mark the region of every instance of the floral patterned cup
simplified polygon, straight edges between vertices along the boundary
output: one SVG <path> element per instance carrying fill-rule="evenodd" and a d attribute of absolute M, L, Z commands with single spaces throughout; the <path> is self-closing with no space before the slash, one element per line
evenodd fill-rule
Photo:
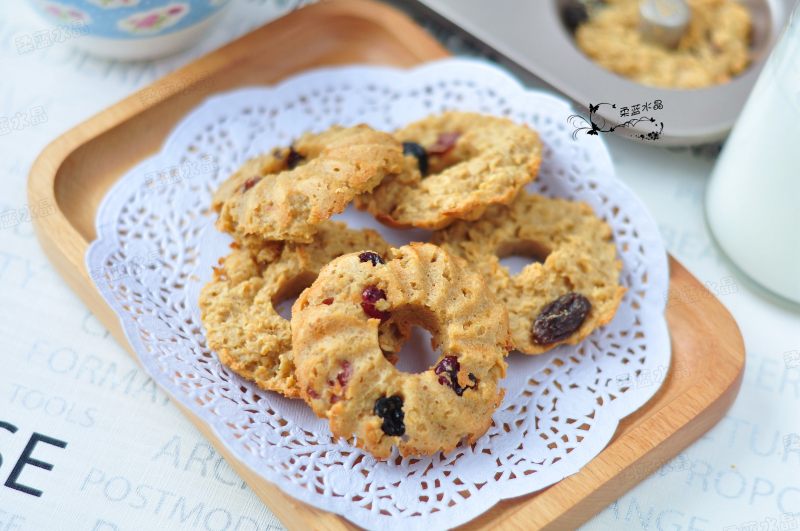
<path fill-rule="evenodd" d="M 35 10 L 53 24 L 68 27 L 77 38 L 70 40 L 75 46 L 97 55 L 118 59 L 148 59 L 171 54 L 189 46 L 201 38 L 218 18 L 223 8 L 228 4 L 227 0 L 29 0 Z"/>

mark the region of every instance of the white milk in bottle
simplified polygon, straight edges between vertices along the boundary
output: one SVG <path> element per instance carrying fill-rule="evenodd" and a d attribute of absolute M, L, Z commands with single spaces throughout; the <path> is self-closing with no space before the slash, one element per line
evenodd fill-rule
<path fill-rule="evenodd" d="M 790 22 L 767 62 L 718 160 L 707 189 L 706 204 L 708 223 L 720 247 L 739 268 L 758 283 L 782 297 L 800 303 L 800 19 L 797 7 Z"/>

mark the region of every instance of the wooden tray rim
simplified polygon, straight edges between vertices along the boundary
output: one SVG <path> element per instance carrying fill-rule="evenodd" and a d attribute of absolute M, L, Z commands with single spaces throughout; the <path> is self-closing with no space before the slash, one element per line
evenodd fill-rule
<path fill-rule="evenodd" d="M 213 66 L 225 59 L 225 52 L 262 31 L 263 27 L 171 74 L 91 118 L 53 141 L 37 159 L 31 169 L 29 180 L 29 198 L 32 205 L 45 201 L 57 207 L 52 215 L 34 220 L 40 241 L 58 270 L 111 331 L 117 340 L 130 351 L 119 323 L 101 318 L 109 310 L 97 292 L 92 296 L 79 287 L 88 285 L 94 290 L 83 261 L 88 241 L 68 219 L 61 207 L 56 189 L 56 182 L 65 162 L 72 153 L 151 106 L 140 95 L 149 90 L 158 94 L 158 100 L 166 100 L 193 83 L 202 84 L 206 76 L 213 75 Z M 604 451 L 579 472 L 540 492 L 537 496 L 561 490 L 566 483 L 582 494 L 578 505 L 585 503 L 594 490 L 585 491 L 578 486 L 582 476 L 594 474 L 593 464 L 602 457 L 603 462 L 614 454 L 619 456 L 621 461 L 636 467 L 641 473 L 626 481 L 617 474 L 597 483 L 598 487 L 616 485 L 618 490 L 626 490 L 664 462 L 663 458 L 653 459 L 650 453 L 668 440 L 653 440 L 644 453 L 625 448 L 616 434 Z M 236 469 L 282 520 L 300 528 L 308 524 L 321 529 L 353 528 L 351 524 L 334 515 L 317 510 L 289 497 L 273 485 L 253 485 L 253 479 L 241 471 L 241 463 L 226 452 L 220 451 Z M 393 32 L 420 32 L 419 28 L 392 8 L 366 0 L 339 0 L 301 10 L 338 8 L 355 16 L 373 11 L 379 14 L 373 16 Z M 743 365 L 743 345 L 740 363 L 734 363 L 718 372 L 728 383 L 716 396 L 704 397 L 707 409 L 716 408 L 724 412 L 733 400 L 740 384 Z M 679 418 L 684 405 L 698 398 L 687 393 L 653 414 L 635 430 L 645 436 L 653 426 L 673 424 L 675 418 Z M 525 525 L 541 519 L 530 513 L 530 505 L 524 497 L 508 500 L 514 503 L 502 510 L 502 528 L 525 529 Z M 501 523 L 495 507 L 465 527 L 471 528 L 477 522 L 495 527 Z M 716 310 L 731 319 L 729 313 L 708 293 L 706 301 L 717 306 Z M 428 42 L 429 48 L 438 48 L 440 53 L 434 57 L 427 50 L 423 58 L 435 58 L 447 55 L 438 45 Z M 690 418 L 683 424 L 674 426 L 673 437 L 687 427 Z M 677 262 L 671 259 L 672 271 L 685 271 Z M 197 425 L 199 419 L 181 407 L 185 414 Z M 577 517 L 566 510 L 557 516 Z M 556 518 L 549 521 L 541 520 L 546 525 L 555 525 Z M 694 435 L 698 436 L 714 424 L 710 424 Z M 299 511 L 306 513 L 298 518 Z"/>

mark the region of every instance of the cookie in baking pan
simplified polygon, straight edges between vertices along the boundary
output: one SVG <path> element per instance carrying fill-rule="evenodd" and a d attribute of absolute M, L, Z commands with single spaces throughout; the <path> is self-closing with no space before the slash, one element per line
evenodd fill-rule
<path fill-rule="evenodd" d="M 655 42 L 650 42 L 640 29 L 640 0 L 605 0 L 604 4 L 593 11 L 589 19 L 577 28 L 575 35 L 577 45 L 583 52 L 600 65 L 620 75 L 646 85 L 682 89 L 696 89 L 724 83 L 745 70 L 751 61 L 749 49 L 752 21 L 748 8 L 740 2 L 729 0 L 687 0 L 690 10 L 690 19 L 686 30 L 674 49 Z"/>

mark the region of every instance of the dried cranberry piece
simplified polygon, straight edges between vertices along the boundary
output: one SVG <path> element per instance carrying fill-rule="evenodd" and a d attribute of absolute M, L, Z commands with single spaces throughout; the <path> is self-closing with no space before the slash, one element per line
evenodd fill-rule
<path fill-rule="evenodd" d="M 372 251 L 366 251 L 359 254 L 359 258 L 360 262 L 367 262 L 367 261 L 371 262 L 373 266 L 380 264 L 386 264 L 380 255 Z"/>
<path fill-rule="evenodd" d="M 403 405 L 403 398 L 397 395 L 387 397 L 383 397 L 376 400 L 374 407 L 374 413 L 383 420 L 381 427 L 382 431 L 387 435 L 392 436 L 402 436 L 405 432 Z"/>
<path fill-rule="evenodd" d="M 352 375 L 352 368 L 351 364 L 347 361 L 343 361 L 341 364 L 341 369 L 338 373 L 336 378 L 338 382 L 342 387 L 346 386 L 349 380 Z"/>
<path fill-rule="evenodd" d="M 365 288 L 362 293 L 362 297 L 363 301 L 368 302 L 374 303 L 378 301 L 386 298 L 385 292 L 381 289 L 374 285 L 370 285 Z"/>
<path fill-rule="evenodd" d="M 462 396 L 464 391 L 468 389 L 474 389 L 477 385 L 477 379 L 472 372 L 468 374 L 469 379 L 474 383 L 470 386 L 462 387 L 458 382 L 458 373 L 460 368 L 460 364 L 456 356 L 449 355 L 444 357 L 434 368 L 434 373 L 439 375 L 438 382 L 442 385 L 450 386 L 458 396 Z"/>
<path fill-rule="evenodd" d="M 386 296 L 385 292 L 373 285 L 372 285 L 365 288 L 362 293 L 362 300 L 361 305 L 363 310 L 369 317 L 379 319 L 383 321 L 387 320 L 390 316 L 390 312 L 382 311 L 376 308 L 376 303 L 380 300 L 385 300 Z"/>
<path fill-rule="evenodd" d="M 323 300 L 322 303 L 326 305 L 331 305 L 334 301 L 334 299 L 332 298 L 327 298 Z"/>
<path fill-rule="evenodd" d="M 418 167 L 420 172 L 424 177 L 428 172 L 428 154 L 424 147 L 417 143 L 408 141 L 409 142 L 403 142 L 403 155 L 413 155 L 417 160 Z"/>
<path fill-rule="evenodd" d="M 242 186 L 243 192 L 247 192 L 249 190 L 254 186 L 260 181 L 262 177 L 258 176 L 255 176 L 250 178 L 246 180 Z"/>
<path fill-rule="evenodd" d="M 305 157 L 295 150 L 293 146 L 290 146 L 289 150 L 286 156 L 286 164 L 288 169 L 291 170 L 295 168 L 299 163 L 305 160 Z"/>
<path fill-rule="evenodd" d="M 434 371 L 437 375 L 444 373 L 452 375 L 457 373 L 460 368 L 460 364 L 456 356 L 449 355 L 451 356 L 446 356 L 435 366 Z"/>
<path fill-rule="evenodd" d="M 440 134 L 437 139 L 436 142 L 427 149 L 428 154 L 443 156 L 453 149 L 461 135 L 459 132 L 446 132 Z"/>
<path fill-rule="evenodd" d="M 309 397 L 310 397 L 313 399 L 317 399 L 319 398 L 319 394 L 313 389 L 310 387 L 308 387 L 306 391 Z"/>
<path fill-rule="evenodd" d="M 570 292 L 560 297 L 546 305 L 535 319 L 532 328 L 533 340 L 539 344 L 551 344 L 562 340 L 568 337 L 580 327 L 591 309 L 591 303 L 586 297 L 578 293 Z"/>

